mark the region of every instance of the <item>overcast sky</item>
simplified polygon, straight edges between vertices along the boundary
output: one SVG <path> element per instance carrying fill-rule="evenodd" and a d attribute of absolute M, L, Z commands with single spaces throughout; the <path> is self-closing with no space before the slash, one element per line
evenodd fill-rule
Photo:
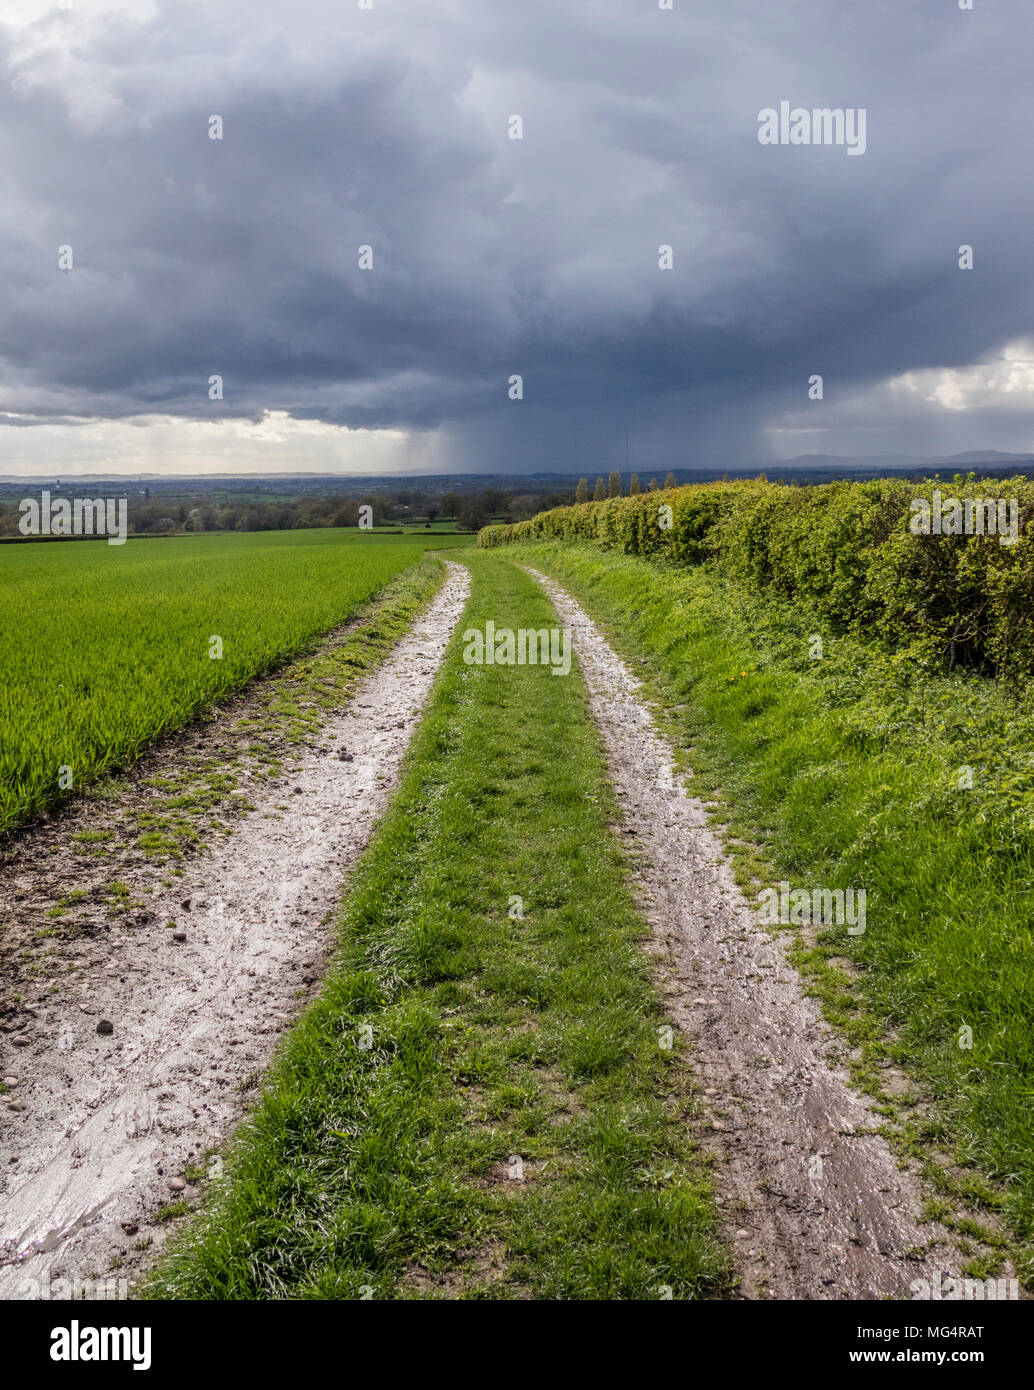
<path fill-rule="evenodd" d="M 1031 187 L 1033 7 L 1025 0 L 866 0 L 674 0 L 670 11 L 649 0 L 375 0 L 363 11 L 356 0 L 72 0 L 70 9 L 29 0 L 0 0 L 0 473 L 244 471 L 604 471 L 753 463 L 805 453 L 947 453 L 978 448 L 1034 451 L 1034 194 Z M 760 144 L 758 112 L 786 100 L 793 107 L 865 108 L 866 147 Z M 958 269 L 961 245 L 973 245 L 974 269 Z M 512 375 L 523 377 L 523 400 L 508 399 Z M 823 376 L 823 399 L 808 399 L 812 375 Z M 373 269 L 359 269 L 359 246 L 372 247 Z M 211 376 L 223 377 L 223 400 L 210 400 Z M 59 247 L 71 247 L 73 269 L 59 269 Z M 662 245 L 672 247 L 673 269 L 658 267 Z M 222 118 L 223 139 L 209 139 L 211 116 Z M 513 115 L 523 120 L 523 140 L 509 138 Z"/>

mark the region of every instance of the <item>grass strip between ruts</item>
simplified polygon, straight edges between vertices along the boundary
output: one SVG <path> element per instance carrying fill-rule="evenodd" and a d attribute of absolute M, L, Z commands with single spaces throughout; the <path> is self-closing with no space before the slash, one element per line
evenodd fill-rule
<path fill-rule="evenodd" d="M 612 832 L 616 811 L 580 675 L 553 676 L 547 667 L 464 665 L 462 633 L 470 627 L 555 627 L 555 613 L 539 586 L 503 558 L 471 554 L 473 591 L 407 758 L 399 791 L 349 882 L 340 922 L 340 953 L 322 991 L 282 1043 L 256 1107 L 227 1154 L 225 1174 L 175 1240 L 148 1288 L 149 1296 L 213 1299 L 442 1297 L 683 1299 L 721 1294 L 728 1286 L 728 1261 L 717 1237 L 709 1172 L 690 1135 L 691 1096 L 680 1052 L 663 1047 L 665 1017 L 641 945 L 646 929 L 632 904 L 624 857 Z"/>

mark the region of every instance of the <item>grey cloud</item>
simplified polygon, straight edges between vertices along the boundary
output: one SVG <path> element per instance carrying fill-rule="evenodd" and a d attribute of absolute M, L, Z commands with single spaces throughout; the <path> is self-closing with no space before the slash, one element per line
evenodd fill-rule
<path fill-rule="evenodd" d="M 971 15 L 938 3 L 770 6 L 714 0 L 662 10 L 580 3 L 490 7 L 441 1 L 365 13 L 334 4 L 226 1 L 213 9 L 160 2 L 153 20 L 59 15 L 32 28 L 0 29 L 0 168 L 0 408 L 45 420 L 86 416 L 115 419 L 156 411 L 188 419 L 259 418 L 266 409 L 363 428 L 442 429 L 460 467 L 600 469 L 626 460 L 644 472 L 695 461 L 740 463 L 764 456 L 768 427 L 799 420 L 810 372 L 825 375 L 827 400 L 812 410 L 817 451 L 871 452 L 873 428 L 888 451 L 943 440 L 953 424 L 986 431 L 977 443 L 1013 447 L 1028 415 L 986 408 L 964 422 L 886 398 L 878 420 L 849 407 L 888 378 L 915 368 L 969 364 L 1031 329 L 1031 197 L 1020 136 L 1028 128 L 1026 64 L 1034 18 L 1014 9 Z M 831 148 L 764 148 L 756 142 L 757 111 L 784 98 L 803 105 L 865 106 L 870 146 L 862 159 Z M 954 265 L 960 242 L 976 246 L 977 270 L 961 274 Z M 523 114 L 526 140 L 506 140 L 506 117 Z M 74 246 L 75 272 L 57 271 L 57 247 Z M 524 375 L 525 400 L 507 401 L 507 377 Z M 675 247 L 675 270 L 657 270 L 659 244 Z M 210 374 L 225 377 L 225 400 L 208 401 Z M 357 247 L 374 246 L 375 270 L 358 270 Z M 206 138 L 210 113 L 225 121 L 223 142 Z"/>

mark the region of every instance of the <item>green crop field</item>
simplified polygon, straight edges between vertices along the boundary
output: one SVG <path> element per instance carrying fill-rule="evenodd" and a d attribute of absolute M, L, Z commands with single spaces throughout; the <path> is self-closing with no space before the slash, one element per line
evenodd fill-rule
<path fill-rule="evenodd" d="M 380 536 L 330 529 L 232 535 L 205 535 L 111 546 L 104 541 L 2 546 L 0 556 L 0 833 L 63 793 L 61 768 L 71 769 L 71 789 L 136 756 L 145 745 L 349 618 L 356 608 L 401 571 L 418 562 L 427 548 L 471 543 L 468 536 Z M 222 658 L 211 656 L 213 637 L 222 639 Z"/>

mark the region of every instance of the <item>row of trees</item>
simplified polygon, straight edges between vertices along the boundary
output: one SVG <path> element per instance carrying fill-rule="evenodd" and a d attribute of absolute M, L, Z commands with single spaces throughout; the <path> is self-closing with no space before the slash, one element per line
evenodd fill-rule
<path fill-rule="evenodd" d="M 615 470 L 609 473 L 608 481 L 605 487 L 602 476 L 598 476 L 590 499 L 587 478 L 580 479 L 576 491 L 575 503 L 584 503 L 590 500 L 599 501 L 624 495 L 620 473 Z M 639 495 L 642 491 L 638 474 L 633 473 L 630 478 L 628 496 Z M 666 490 L 677 486 L 674 474 L 669 471 L 663 485 Z M 659 490 L 660 486 L 656 477 L 650 479 L 648 490 L 652 492 Z"/>
<path fill-rule="evenodd" d="M 265 497 L 203 494 L 155 496 L 148 487 L 128 496 L 129 529 L 132 534 L 155 535 L 185 532 L 280 530 L 319 527 L 349 527 L 358 525 L 360 506 L 372 507 L 375 526 L 455 521 L 461 531 L 476 531 L 491 522 L 517 523 L 529 519 L 542 511 L 590 500 L 588 480 L 581 478 L 573 495 L 570 489 L 547 492 L 486 488 L 450 491 L 440 496 L 411 488 L 361 497 L 342 495 Z M 0 503 L 0 538 L 18 536 L 19 505 L 9 497 Z M 625 495 L 621 475 L 614 470 L 606 483 L 598 476 L 592 495 L 593 501 Z M 74 497 L 90 490 L 50 484 L 51 495 Z M 641 493 L 638 475 L 630 475 L 628 496 Z M 669 472 L 664 487 L 676 486 L 673 475 Z M 647 485 L 651 492 L 659 487 L 655 477 Z"/>
<path fill-rule="evenodd" d="M 130 534 L 151 535 L 213 531 L 243 532 L 323 527 L 352 527 L 358 525 L 361 506 L 370 506 L 376 526 L 419 523 L 430 526 L 437 522 L 455 521 L 460 530 L 475 531 L 492 521 L 519 522 L 551 507 L 570 505 L 573 499 L 571 490 L 547 493 L 507 493 L 493 487 L 468 492 L 451 491 L 440 496 L 404 489 L 396 493 L 365 496 L 308 496 L 265 500 L 252 497 L 214 499 L 208 494 L 155 497 L 148 488 L 128 497 L 128 517 Z M 0 501 L 0 538 L 19 536 L 20 509 L 17 500 Z M 50 485 L 51 496 L 73 497 L 89 493 L 89 487 L 80 489 Z M 109 486 L 103 495 L 114 495 Z"/>

